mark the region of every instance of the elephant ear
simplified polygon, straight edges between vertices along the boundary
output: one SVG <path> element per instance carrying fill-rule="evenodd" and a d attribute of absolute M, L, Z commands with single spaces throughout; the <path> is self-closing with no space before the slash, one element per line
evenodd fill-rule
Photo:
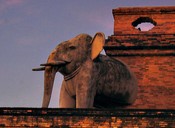
<path fill-rule="evenodd" d="M 98 34 L 97 32 L 91 42 L 91 59 L 94 60 L 100 53 L 103 49 L 103 48 L 105 41 L 105 37 L 104 33 L 100 32 L 98 32 Z"/>

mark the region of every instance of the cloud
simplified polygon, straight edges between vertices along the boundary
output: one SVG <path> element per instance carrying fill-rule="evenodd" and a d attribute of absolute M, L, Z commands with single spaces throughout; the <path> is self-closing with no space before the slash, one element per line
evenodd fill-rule
<path fill-rule="evenodd" d="M 20 22 L 20 19 L 18 18 L 9 18 L 11 19 L 7 18 L 0 18 L 0 26 L 10 25 L 13 24 L 13 25 Z"/>
<path fill-rule="evenodd" d="M 4 11 L 10 7 L 16 6 L 20 5 L 26 1 L 24 0 L 4 0 L 0 1 L 0 10 L 1 12 Z"/>
<path fill-rule="evenodd" d="M 89 21 L 102 26 L 103 27 L 109 30 L 112 30 L 113 28 L 113 23 L 110 21 L 112 20 L 104 19 L 104 17 L 96 16 L 92 15 L 94 16 L 90 16 L 88 20 L 89 20 Z"/>
<path fill-rule="evenodd" d="M 5 20 L 4 19 L 0 19 L 0 25 L 4 25 L 5 24 Z"/>
<path fill-rule="evenodd" d="M 6 0 L 6 3 L 10 5 L 15 5 L 20 4 L 25 0 Z"/>
<path fill-rule="evenodd" d="M 112 30 L 113 28 L 113 20 L 112 22 L 110 18 L 108 19 L 109 18 L 104 18 L 103 13 L 98 12 L 94 13 L 96 12 L 92 12 L 90 13 L 85 13 L 82 15 L 80 16 L 84 19 L 86 19 L 86 21 L 91 23 L 96 24 L 106 29 L 107 30 Z M 106 17 L 108 17 L 107 15 Z"/>
<path fill-rule="evenodd" d="M 17 9 L 19 5 L 20 6 L 24 4 L 24 2 L 27 2 L 24 0 L 0 0 L 0 26 L 1 26 L 13 23 L 13 24 L 18 22 L 19 20 L 19 18 L 11 18 L 14 16 L 11 16 L 11 15 L 7 17 L 6 15 L 8 15 L 8 10 L 12 11 L 16 11 L 17 10 L 16 7 Z M 16 10 L 9 10 L 12 8 L 15 7 L 15 9 Z"/>
<path fill-rule="evenodd" d="M 138 28 L 142 31 L 148 31 L 152 29 L 154 27 L 155 27 L 152 23 L 146 22 L 144 23 L 142 23 L 137 26 L 136 29 L 138 29 Z"/>

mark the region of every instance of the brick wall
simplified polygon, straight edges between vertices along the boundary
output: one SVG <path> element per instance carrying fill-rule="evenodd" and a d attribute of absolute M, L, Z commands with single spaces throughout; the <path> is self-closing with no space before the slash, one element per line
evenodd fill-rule
<path fill-rule="evenodd" d="M 139 30 L 135 29 L 133 25 L 131 24 L 139 18 L 142 17 L 148 17 L 152 19 L 156 24 L 156 25 L 153 29 L 148 32 L 154 34 L 160 33 L 163 34 L 169 34 L 174 33 L 175 23 L 174 21 L 175 17 L 175 7 L 173 6 L 171 7 L 133 7 L 119 8 L 113 9 L 114 23 L 114 34 L 125 34 L 123 33 L 132 34 L 141 34 Z M 144 34 L 143 32 L 142 34 Z"/>
<path fill-rule="evenodd" d="M 138 96 L 136 102 L 128 108 L 148 108 L 146 109 L 156 108 L 175 109 L 175 92 L 175 56 L 175 7 L 135 7 L 133 8 L 121 8 L 113 9 L 114 21 L 114 35 L 109 36 L 104 47 L 107 55 L 112 57 L 116 59 L 120 59 L 128 65 L 135 74 L 138 80 L 139 88 Z M 151 19 L 150 22 L 155 24 L 154 28 L 148 31 L 140 31 L 133 26 L 133 22 L 135 22 L 140 18 L 146 17 Z"/>
<path fill-rule="evenodd" d="M 135 73 L 137 77 L 139 85 L 139 90 L 137 99 L 134 105 L 133 105 L 129 107 L 142 108 L 149 108 L 147 109 L 156 108 L 162 108 L 171 109 L 175 108 L 175 81 L 175 66 L 173 65 L 175 61 L 175 58 L 172 56 L 166 57 L 168 56 L 163 57 L 165 56 L 140 57 L 136 56 L 138 57 L 133 57 L 129 58 L 125 57 L 117 57 L 129 64 L 131 68 Z"/>
<path fill-rule="evenodd" d="M 76 109 L 52 109 L 30 108 L 0 108 L 0 127 L 46 127 L 69 128 L 144 128 L 148 127 L 153 128 L 173 128 L 175 125 L 175 111 L 173 110 L 152 110 L 136 109 L 138 110 L 130 109 Z"/>

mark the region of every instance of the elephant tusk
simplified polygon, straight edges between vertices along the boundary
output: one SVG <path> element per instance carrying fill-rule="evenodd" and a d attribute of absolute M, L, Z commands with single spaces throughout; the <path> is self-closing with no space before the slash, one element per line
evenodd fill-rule
<path fill-rule="evenodd" d="M 31 70 L 33 71 L 44 71 L 45 69 L 45 67 L 39 67 L 41 68 L 35 68 Z"/>
<path fill-rule="evenodd" d="M 40 64 L 40 66 L 58 66 L 63 65 L 67 63 L 66 61 L 54 61 L 56 62 L 51 62 L 43 64 Z"/>

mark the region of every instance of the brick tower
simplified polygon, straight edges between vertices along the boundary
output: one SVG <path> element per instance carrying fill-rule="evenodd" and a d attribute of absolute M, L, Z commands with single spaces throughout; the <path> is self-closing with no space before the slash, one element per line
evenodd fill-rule
<path fill-rule="evenodd" d="M 105 50 L 107 55 L 121 60 L 130 66 L 130 67 L 135 73 L 138 80 L 139 87 L 138 98 L 133 106 L 129 106 L 132 108 L 148 108 L 146 109 L 155 108 L 175 108 L 175 46 L 175 6 L 173 7 L 145 7 L 121 8 L 113 9 L 114 25 L 114 34 L 108 37 L 105 46 Z M 151 29 L 142 31 L 142 28 L 138 27 L 140 24 L 148 23 L 152 25 Z"/>

